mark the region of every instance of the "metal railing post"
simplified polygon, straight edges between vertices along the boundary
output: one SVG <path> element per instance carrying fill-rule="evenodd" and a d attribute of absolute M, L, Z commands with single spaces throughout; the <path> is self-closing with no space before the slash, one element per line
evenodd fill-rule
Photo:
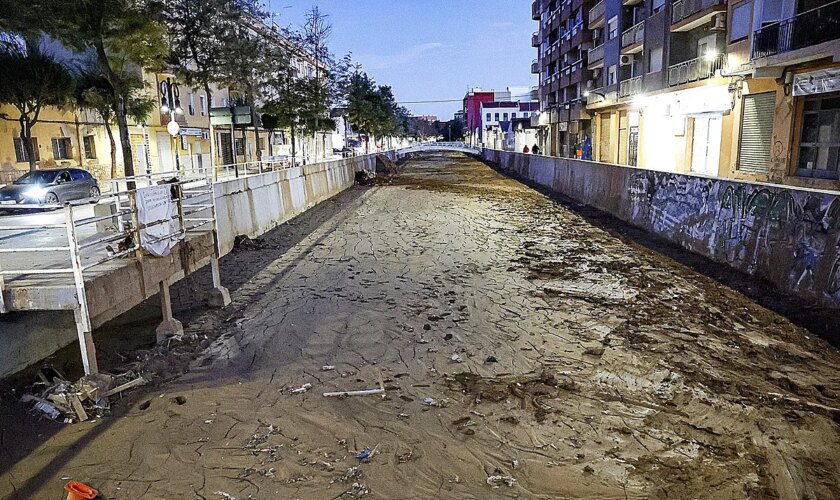
<path fill-rule="evenodd" d="M 84 277 L 72 205 L 66 203 L 64 210 L 66 229 L 77 297 L 78 305 L 74 310 L 77 331 L 85 374 L 90 375 L 98 373 L 98 365 L 96 357 L 96 352 L 92 336 L 92 327 L 84 281 Z"/>
<path fill-rule="evenodd" d="M 2 271 L 2 262 L 0 262 L 0 314 L 8 312 L 8 311 L 5 305 L 4 292 L 5 285 L 4 278 Z"/>

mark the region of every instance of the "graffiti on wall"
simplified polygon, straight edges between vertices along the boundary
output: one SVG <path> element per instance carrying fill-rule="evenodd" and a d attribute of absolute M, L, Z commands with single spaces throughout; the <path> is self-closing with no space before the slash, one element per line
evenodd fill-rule
<path fill-rule="evenodd" d="M 828 301 L 840 306 L 840 198 L 825 193 L 732 182 L 678 174 L 634 170 L 631 174 L 628 190 L 631 220 L 694 251 L 727 263 L 743 271 L 768 278 L 783 288 L 813 296 L 830 295 Z"/>

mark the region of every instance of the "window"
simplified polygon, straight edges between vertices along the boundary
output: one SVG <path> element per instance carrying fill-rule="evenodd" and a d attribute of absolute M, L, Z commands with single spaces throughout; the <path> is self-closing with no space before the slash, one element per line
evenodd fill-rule
<path fill-rule="evenodd" d="M 499 113 L 495 113 L 494 118 L 496 119 L 493 121 L 499 121 L 500 117 Z"/>
<path fill-rule="evenodd" d="M 205 116 L 207 112 L 206 97 L 207 96 L 202 95 L 200 96 L 201 116 Z"/>
<path fill-rule="evenodd" d="M 504 113 L 503 116 L 503 121 L 508 121 L 509 119 L 509 115 L 508 113 Z"/>
<path fill-rule="evenodd" d="M 189 103 L 188 108 L 190 117 L 195 115 L 194 97 L 194 94 L 190 92 L 189 97 Z"/>
<path fill-rule="evenodd" d="M 825 97 L 809 98 L 805 100 L 802 118 L 802 133 L 796 174 L 800 176 L 830 179 L 839 179 L 838 173 L 840 169 L 840 93 L 835 93 Z"/>
<path fill-rule="evenodd" d="M 16 159 L 16 162 L 21 163 L 28 162 L 29 160 L 22 139 L 18 137 L 13 139 Z M 37 139 L 33 138 L 31 139 L 36 161 L 40 161 Z"/>
<path fill-rule="evenodd" d="M 70 174 L 66 171 L 63 171 L 58 174 L 56 181 L 60 184 L 71 182 L 71 178 Z"/>
<path fill-rule="evenodd" d="M 663 52 L 663 47 L 657 47 L 649 50 L 648 72 L 653 73 L 658 72 L 662 70 Z"/>
<path fill-rule="evenodd" d="M 660 12 L 665 9 L 665 0 L 653 0 L 651 7 L 651 10 L 653 14 Z"/>
<path fill-rule="evenodd" d="M 69 138 L 53 138 L 52 140 L 53 156 L 55 160 L 67 160 L 71 159 L 72 146 Z"/>
<path fill-rule="evenodd" d="M 752 19 L 752 2 L 744 1 L 733 6 L 731 13 L 729 42 L 731 43 L 746 39 L 749 35 Z"/>
<path fill-rule="evenodd" d="M 487 113 L 486 116 L 486 121 L 492 121 L 492 118 L 491 113 Z"/>
<path fill-rule="evenodd" d="M 82 181 L 86 179 L 85 174 L 84 176 L 84 171 L 80 170 L 71 170 L 70 173 L 71 177 L 73 181 Z"/>
<path fill-rule="evenodd" d="M 235 145 L 235 154 L 240 156 L 245 155 L 246 147 L 246 139 L 244 138 L 236 138 L 234 142 L 235 142 L 234 147 Z"/>
<path fill-rule="evenodd" d="M 83 144 L 85 156 L 86 159 L 96 159 L 95 141 L 93 136 L 83 136 Z"/>
<path fill-rule="evenodd" d="M 612 39 L 618 36 L 618 18 L 619 17 L 615 16 L 608 21 L 608 39 Z"/>
<path fill-rule="evenodd" d="M 617 65 L 613 65 L 608 68 L 607 83 L 607 85 L 613 85 L 617 83 L 617 78 L 616 80 L 617 72 Z"/>
<path fill-rule="evenodd" d="M 529 112 L 524 112 L 523 115 L 524 118 L 528 118 L 530 116 Z"/>

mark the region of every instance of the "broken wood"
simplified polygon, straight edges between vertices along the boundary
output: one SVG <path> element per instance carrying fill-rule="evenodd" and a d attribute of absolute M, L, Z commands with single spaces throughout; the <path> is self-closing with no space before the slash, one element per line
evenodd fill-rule
<path fill-rule="evenodd" d="M 136 379 L 116 387 L 104 393 L 99 397 L 103 398 L 108 397 L 145 384 L 148 382 L 142 377 Z"/>
<path fill-rule="evenodd" d="M 74 411 L 78 417 L 80 422 L 88 421 L 88 416 L 78 395 L 68 395 L 71 404 Z"/>

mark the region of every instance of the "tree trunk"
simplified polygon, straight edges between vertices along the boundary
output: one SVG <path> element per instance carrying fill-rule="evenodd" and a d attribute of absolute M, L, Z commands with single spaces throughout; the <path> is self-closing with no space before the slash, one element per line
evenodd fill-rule
<path fill-rule="evenodd" d="M 124 172 L 126 177 L 133 177 L 135 174 L 134 169 L 132 148 L 128 126 L 126 104 L 126 100 L 123 94 L 123 83 L 121 79 L 112 69 L 102 40 L 98 39 L 94 43 L 100 68 L 101 68 L 105 77 L 112 86 L 116 102 L 115 111 L 115 115 L 119 131 L 124 163 Z M 134 184 L 129 182 L 129 189 L 134 189 Z"/>
<path fill-rule="evenodd" d="M 33 145 L 31 132 L 32 126 L 24 116 L 21 116 L 20 121 L 21 129 L 20 136 L 24 150 L 26 154 L 29 165 L 30 172 L 33 172 L 37 170 L 36 157 Z"/>
<path fill-rule="evenodd" d="M 215 153 L 215 140 L 214 127 L 212 123 L 212 119 L 210 119 L 209 126 L 210 146 L 211 170 L 216 158 Z M 212 92 L 210 87 L 209 82 L 204 82 L 204 87 L 206 99 L 206 103 L 205 103 L 208 108 L 208 116 L 210 113 L 211 106 L 212 100 Z"/>
<path fill-rule="evenodd" d="M 292 166 L 294 167 L 296 164 L 296 142 L 295 125 L 292 121 L 291 128 L 291 146 Z"/>
<path fill-rule="evenodd" d="M 104 126 L 109 139 L 110 145 L 111 173 L 111 179 L 114 179 L 118 177 L 117 165 L 116 142 L 114 137 L 112 128 L 108 119 L 103 116 Z"/>

